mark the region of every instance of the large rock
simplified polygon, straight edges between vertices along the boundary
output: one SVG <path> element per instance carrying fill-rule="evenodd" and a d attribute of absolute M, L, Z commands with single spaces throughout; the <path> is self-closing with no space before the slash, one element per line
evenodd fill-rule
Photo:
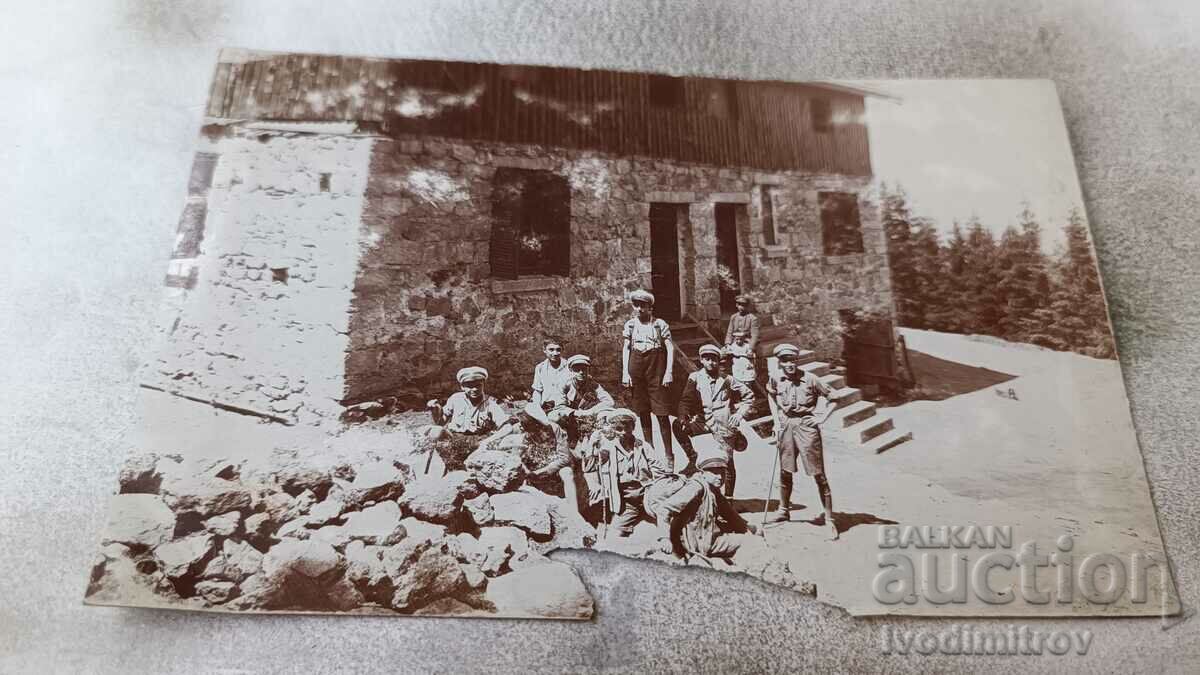
<path fill-rule="evenodd" d="M 465 465 L 472 478 L 485 490 L 492 493 L 506 492 L 516 487 L 524 477 L 524 468 L 519 454 L 503 450 L 479 449 L 467 457 Z"/>
<path fill-rule="evenodd" d="M 385 501 L 357 512 L 345 513 L 345 524 L 341 527 L 349 540 L 359 540 L 369 545 L 387 546 L 399 542 L 407 535 L 406 528 L 401 524 L 402 516 L 400 508 L 395 502 Z"/>
<path fill-rule="evenodd" d="M 355 475 L 352 481 L 340 484 L 344 492 L 346 508 L 358 508 L 368 502 L 378 502 L 386 500 L 394 500 L 404 493 L 406 485 L 413 481 L 414 474 L 409 465 L 383 461 L 375 461 L 356 467 Z"/>
<path fill-rule="evenodd" d="M 100 553 L 91 573 L 86 593 L 86 602 L 102 604 L 120 604 L 124 605 L 185 607 L 193 601 L 179 597 L 173 585 L 159 570 L 147 571 L 143 557 L 134 555 L 130 548 L 120 544 L 110 543 L 101 547 Z"/>
<path fill-rule="evenodd" d="M 237 511 L 233 511 L 219 516 L 212 517 L 204 521 L 204 529 L 212 534 L 227 537 L 233 535 L 238 531 L 241 520 L 241 513 Z"/>
<path fill-rule="evenodd" d="M 576 573 L 569 565 L 547 560 L 538 564 L 523 567 L 510 573 L 491 579 L 487 586 L 486 598 L 495 606 L 497 615 L 509 617 L 533 617 L 567 619 L 590 619 L 594 610 L 592 598 Z"/>
<path fill-rule="evenodd" d="M 108 520 L 105 530 L 105 542 L 114 542 L 134 546 L 155 547 L 171 539 L 176 525 L 176 516 L 163 500 L 158 495 L 144 494 L 120 494 L 113 497 L 110 506 Z"/>
<path fill-rule="evenodd" d="M 207 482 L 187 485 L 167 497 L 167 503 L 177 512 L 193 512 L 202 517 L 224 514 L 230 511 L 250 508 L 252 501 L 252 495 L 246 487 L 236 482 L 216 479 Z"/>
<path fill-rule="evenodd" d="M 401 611 L 410 611 L 418 609 L 436 600 L 463 592 L 469 588 L 466 576 L 455 558 L 440 547 L 431 547 L 422 552 L 414 562 L 401 571 L 399 575 L 392 577 L 394 589 L 391 605 L 394 609 Z"/>
<path fill-rule="evenodd" d="M 539 495 L 523 492 L 511 492 L 492 495 L 491 502 L 494 513 L 494 522 L 501 525 L 510 524 L 519 527 L 533 535 L 547 539 L 552 534 L 552 522 L 547 503 Z"/>
<path fill-rule="evenodd" d="M 463 506 L 475 524 L 482 527 L 491 524 L 494 520 L 494 511 L 488 494 L 484 493 L 472 499 L 463 501 Z"/>
<path fill-rule="evenodd" d="M 346 507 L 345 500 L 336 495 L 330 494 L 323 500 L 311 507 L 305 517 L 306 524 L 311 527 L 319 527 L 340 520 L 341 513 Z"/>
<path fill-rule="evenodd" d="M 213 550 L 213 538 L 211 534 L 203 532 L 190 535 L 182 539 L 161 544 L 154 549 L 154 557 L 158 561 L 159 569 L 168 577 L 174 579 L 198 572 L 203 569 L 203 565 Z"/>
<path fill-rule="evenodd" d="M 474 485 L 467 473 L 463 471 L 456 471 L 441 477 L 435 476 L 427 476 L 409 484 L 400 500 L 400 504 L 408 515 L 424 520 L 437 523 L 450 523 L 459 514 L 464 494 L 472 490 Z"/>
<path fill-rule="evenodd" d="M 155 453 L 146 453 L 129 459 L 122 468 L 119 475 L 119 492 L 123 494 L 135 493 L 157 494 L 162 482 L 162 475 L 158 472 L 156 466 L 160 456 Z"/>
<path fill-rule="evenodd" d="M 221 604 L 226 602 L 238 594 L 238 587 L 233 583 L 228 581 L 210 580 L 204 580 L 197 583 L 195 587 L 196 594 L 211 604 Z"/>
<path fill-rule="evenodd" d="M 238 582 L 261 570 L 264 555 L 248 543 L 230 539 L 226 539 L 223 544 L 220 552 L 208 562 L 201 576 L 207 578 Z"/>
<path fill-rule="evenodd" d="M 529 544 L 527 536 L 524 531 L 514 527 L 503 526 L 481 528 L 477 545 L 482 554 L 483 560 L 477 563 L 483 572 L 490 577 L 500 574 L 513 556 L 521 557 L 529 552 Z"/>
<path fill-rule="evenodd" d="M 345 577 L 355 583 L 361 585 L 371 587 L 377 586 L 388 577 L 386 568 L 381 558 L 388 547 L 369 545 L 359 540 L 352 541 L 347 545 L 344 553 L 347 563 Z"/>
<path fill-rule="evenodd" d="M 313 466 L 297 459 L 294 453 L 284 453 L 279 451 L 271 458 L 277 461 L 272 476 L 274 481 L 283 491 L 292 496 L 297 496 L 306 491 L 322 497 L 327 494 L 334 481 L 331 471 Z"/>
<path fill-rule="evenodd" d="M 577 509 L 572 507 L 566 500 L 548 495 L 544 495 L 552 523 L 553 537 L 547 542 L 536 542 L 532 546 L 542 553 L 547 553 L 556 549 L 587 549 L 593 547 L 597 540 L 597 529 L 584 519 Z"/>
<path fill-rule="evenodd" d="M 276 526 L 267 513 L 256 513 L 246 518 L 244 522 L 245 535 L 252 540 L 258 542 L 263 542 L 274 533 Z"/>
<path fill-rule="evenodd" d="M 302 519 L 317 502 L 314 494 L 310 491 L 301 492 L 296 498 L 273 487 L 268 490 L 257 492 L 250 508 L 257 512 L 247 518 L 245 528 L 248 533 L 255 532 L 257 536 L 264 537 L 271 535 L 285 523 Z M 250 519 L 254 519 L 253 526 Z"/>
<path fill-rule="evenodd" d="M 311 578 L 322 576 L 338 567 L 342 559 L 331 545 L 318 540 L 303 540 L 287 539 L 270 548 L 263 560 L 263 571 L 270 577 L 276 577 L 289 572 Z"/>

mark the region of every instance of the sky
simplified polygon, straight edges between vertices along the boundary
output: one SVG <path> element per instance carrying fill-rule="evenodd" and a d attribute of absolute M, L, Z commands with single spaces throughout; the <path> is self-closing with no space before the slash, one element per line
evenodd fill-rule
<path fill-rule="evenodd" d="M 941 232 L 948 233 L 955 219 L 964 224 L 974 215 L 998 236 L 1009 224 L 1016 224 L 1023 202 L 1028 202 L 1043 227 L 1043 250 L 1051 253 L 1064 239 L 1060 229 L 1072 207 L 1084 207 L 1073 158 L 1054 83 L 1044 80 L 891 81 L 857 83 L 901 98 L 897 101 L 869 97 L 867 115 L 873 168 L 877 179 L 891 186 L 900 183 L 908 194 L 913 214 L 933 219 Z"/>

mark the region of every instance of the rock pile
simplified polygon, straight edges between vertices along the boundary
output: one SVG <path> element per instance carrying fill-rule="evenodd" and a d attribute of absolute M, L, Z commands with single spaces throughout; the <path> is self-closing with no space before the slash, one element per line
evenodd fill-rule
<path fill-rule="evenodd" d="M 417 476 L 415 458 L 402 461 L 373 456 L 345 462 L 281 449 L 262 462 L 227 460 L 187 463 L 180 456 L 149 453 L 131 460 L 120 474 L 120 493 L 114 497 L 100 558 L 93 570 L 87 598 L 96 603 L 153 604 L 248 611 L 344 611 L 452 615 L 486 614 L 583 619 L 592 615 L 592 599 L 571 567 L 544 556 L 552 549 L 591 547 L 596 531 L 563 500 L 525 484 L 525 470 L 517 453 L 499 449 L 476 451 L 467 458 L 464 469 L 442 475 Z"/>

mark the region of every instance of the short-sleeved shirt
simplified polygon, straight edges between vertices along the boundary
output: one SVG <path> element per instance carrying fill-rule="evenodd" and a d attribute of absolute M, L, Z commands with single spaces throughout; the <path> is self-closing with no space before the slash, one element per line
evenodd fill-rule
<path fill-rule="evenodd" d="M 638 317 L 633 317 L 624 324 L 622 336 L 630 342 L 632 349 L 642 353 L 653 350 L 665 348 L 665 342 L 672 340 L 669 326 L 666 321 L 660 318 L 654 318 L 650 323 L 643 323 Z"/>
<path fill-rule="evenodd" d="M 556 369 L 548 360 L 544 360 L 535 366 L 532 385 L 532 391 L 542 393 L 544 398 L 548 392 L 550 392 L 557 388 L 558 382 L 568 376 L 569 372 L 566 359 L 560 359 L 560 364 Z"/>
<path fill-rule="evenodd" d="M 797 378 L 793 380 L 781 374 L 770 378 L 767 384 L 767 391 L 774 398 L 782 413 L 790 417 L 802 417 L 812 415 L 820 396 L 830 398 L 832 394 L 831 388 L 816 376 L 806 371 L 799 371 Z"/>
<path fill-rule="evenodd" d="M 754 355 L 750 344 L 748 343 L 743 345 L 731 344 L 726 348 L 727 352 L 732 356 L 732 374 L 734 378 L 742 382 L 752 382 L 756 380 L 756 370 L 754 364 Z"/>
<path fill-rule="evenodd" d="M 443 407 L 443 412 L 446 418 L 445 429 L 452 431 L 470 434 L 480 434 L 489 432 L 499 427 L 509 420 L 509 416 L 495 398 L 485 394 L 478 405 L 472 404 L 463 392 L 458 392 L 450 396 Z"/>

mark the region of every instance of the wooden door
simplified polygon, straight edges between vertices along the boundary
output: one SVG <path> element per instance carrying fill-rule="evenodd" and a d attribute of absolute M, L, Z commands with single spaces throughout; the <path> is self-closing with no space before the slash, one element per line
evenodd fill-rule
<path fill-rule="evenodd" d="M 678 320 L 681 316 L 681 300 L 678 234 L 677 230 L 679 205 L 663 203 L 652 203 L 650 207 L 651 283 L 656 302 L 655 307 L 656 316 L 669 320 Z"/>

